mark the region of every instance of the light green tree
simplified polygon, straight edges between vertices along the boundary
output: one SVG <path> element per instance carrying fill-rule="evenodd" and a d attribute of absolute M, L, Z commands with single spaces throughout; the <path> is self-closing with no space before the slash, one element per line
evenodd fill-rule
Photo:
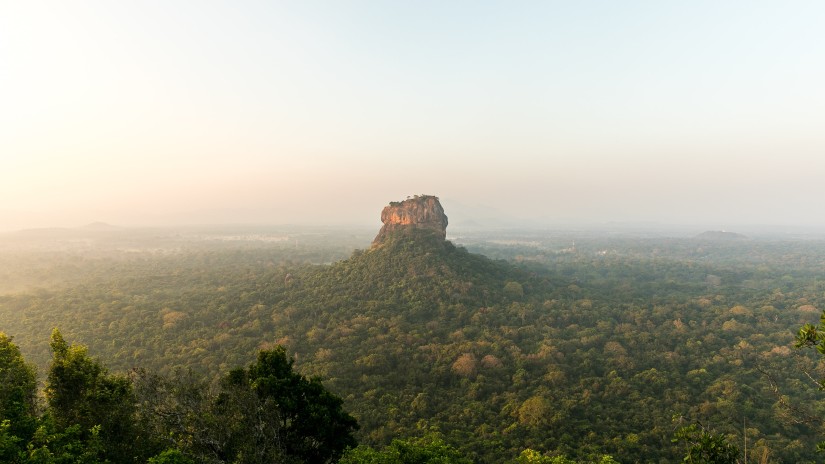
<path fill-rule="evenodd" d="M 523 451 L 515 461 L 514 464 L 620 464 L 611 456 L 607 455 L 603 455 L 595 461 L 578 461 L 572 460 L 564 456 L 550 456 L 544 455 L 537 451 L 529 448 Z"/>
<path fill-rule="evenodd" d="M 692 424 L 676 431 L 672 442 L 683 442 L 686 448 L 686 453 L 683 460 L 684 462 L 694 464 L 736 464 L 740 451 L 736 446 L 731 444 L 723 434 L 714 433 L 698 424 Z"/>
<path fill-rule="evenodd" d="M 391 444 L 379 451 L 367 446 L 361 446 L 348 450 L 340 460 L 338 464 L 471 464 L 472 460 L 463 456 L 459 451 L 445 442 L 440 436 L 432 434 L 422 438 L 398 439 L 393 440 Z"/>

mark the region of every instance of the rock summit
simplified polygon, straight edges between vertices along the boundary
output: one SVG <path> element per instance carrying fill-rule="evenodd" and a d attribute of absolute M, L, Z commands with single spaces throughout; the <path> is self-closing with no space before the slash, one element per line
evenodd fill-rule
<path fill-rule="evenodd" d="M 441 239 L 446 239 L 446 228 L 448 224 L 448 219 L 439 201 L 438 197 L 430 195 L 416 195 L 399 202 L 392 202 L 382 210 L 381 219 L 383 225 L 373 242 L 373 246 L 382 243 L 392 234 L 399 231 L 416 230 L 423 230 L 435 232 Z"/>

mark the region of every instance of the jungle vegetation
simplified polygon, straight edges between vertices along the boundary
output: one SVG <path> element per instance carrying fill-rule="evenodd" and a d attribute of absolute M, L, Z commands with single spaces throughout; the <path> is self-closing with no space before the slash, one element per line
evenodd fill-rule
<path fill-rule="evenodd" d="M 539 241 L 452 243 L 425 236 L 400 236 L 379 247 L 357 250 L 324 242 L 314 248 L 280 243 L 241 243 L 131 251 L 114 248 L 94 254 L 75 250 L 8 251 L 5 272 L 27 274 L 0 297 L 0 328 L 31 364 L 13 364 L 18 372 L 28 372 L 23 392 L 40 382 L 45 399 L 25 395 L 8 413 L 7 437 L 34 437 L 46 419 L 53 424 L 44 431 L 107 449 L 115 426 L 95 417 L 84 419 L 50 413 L 56 351 L 52 328 L 88 347 L 79 355 L 97 363 L 107 394 L 178 399 L 154 406 L 157 413 L 187 403 L 213 414 L 190 414 L 187 428 L 208 427 L 220 411 L 221 398 L 237 398 L 235 414 L 268 400 L 257 379 L 259 356 L 277 356 L 322 397 L 341 398 L 339 419 L 352 429 L 351 449 L 340 462 L 403 462 L 405 450 L 425 454 L 427 449 L 468 462 L 676 462 L 705 438 L 732 446 L 739 462 L 757 462 L 815 462 L 817 442 L 821 441 L 822 394 L 810 380 L 822 377 L 815 351 L 794 349 L 796 331 L 805 324 L 816 324 L 825 305 L 825 242 L 780 240 L 721 241 L 665 238 L 591 237 L 563 247 Z M 147 447 L 139 459 L 205 459 L 204 442 L 179 438 Z M 272 449 L 226 439 L 227 455 L 213 455 L 227 463 L 256 451 L 284 456 L 306 452 L 298 446 L 279 445 Z M 170 425 L 137 409 L 117 412 L 153 437 Z M 40 277 L 46 285 L 31 285 Z"/>

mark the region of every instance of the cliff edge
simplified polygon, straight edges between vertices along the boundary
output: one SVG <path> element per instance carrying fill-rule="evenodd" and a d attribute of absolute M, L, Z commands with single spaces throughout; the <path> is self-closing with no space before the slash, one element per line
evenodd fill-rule
<path fill-rule="evenodd" d="M 382 210 L 381 219 L 383 225 L 373 242 L 373 246 L 384 242 L 388 236 L 398 231 L 415 230 L 428 230 L 434 232 L 442 239 L 446 239 L 446 228 L 448 224 L 448 219 L 439 201 L 438 197 L 430 195 L 417 195 L 400 202 L 392 202 Z"/>

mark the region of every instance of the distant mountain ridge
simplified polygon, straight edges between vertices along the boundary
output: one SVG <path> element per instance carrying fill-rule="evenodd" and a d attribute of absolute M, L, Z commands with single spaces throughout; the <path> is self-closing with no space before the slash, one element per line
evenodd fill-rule
<path fill-rule="evenodd" d="M 724 231 L 706 231 L 694 237 L 695 239 L 704 240 L 738 240 L 747 239 L 748 237 L 742 234 L 732 232 Z"/>
<path fill-rule="evenodd" d="M 121 228 L 104 222 L 96 221 L 85 225 L 79 228 L 88 231 L 112 231 L 121 230 Z"/>

